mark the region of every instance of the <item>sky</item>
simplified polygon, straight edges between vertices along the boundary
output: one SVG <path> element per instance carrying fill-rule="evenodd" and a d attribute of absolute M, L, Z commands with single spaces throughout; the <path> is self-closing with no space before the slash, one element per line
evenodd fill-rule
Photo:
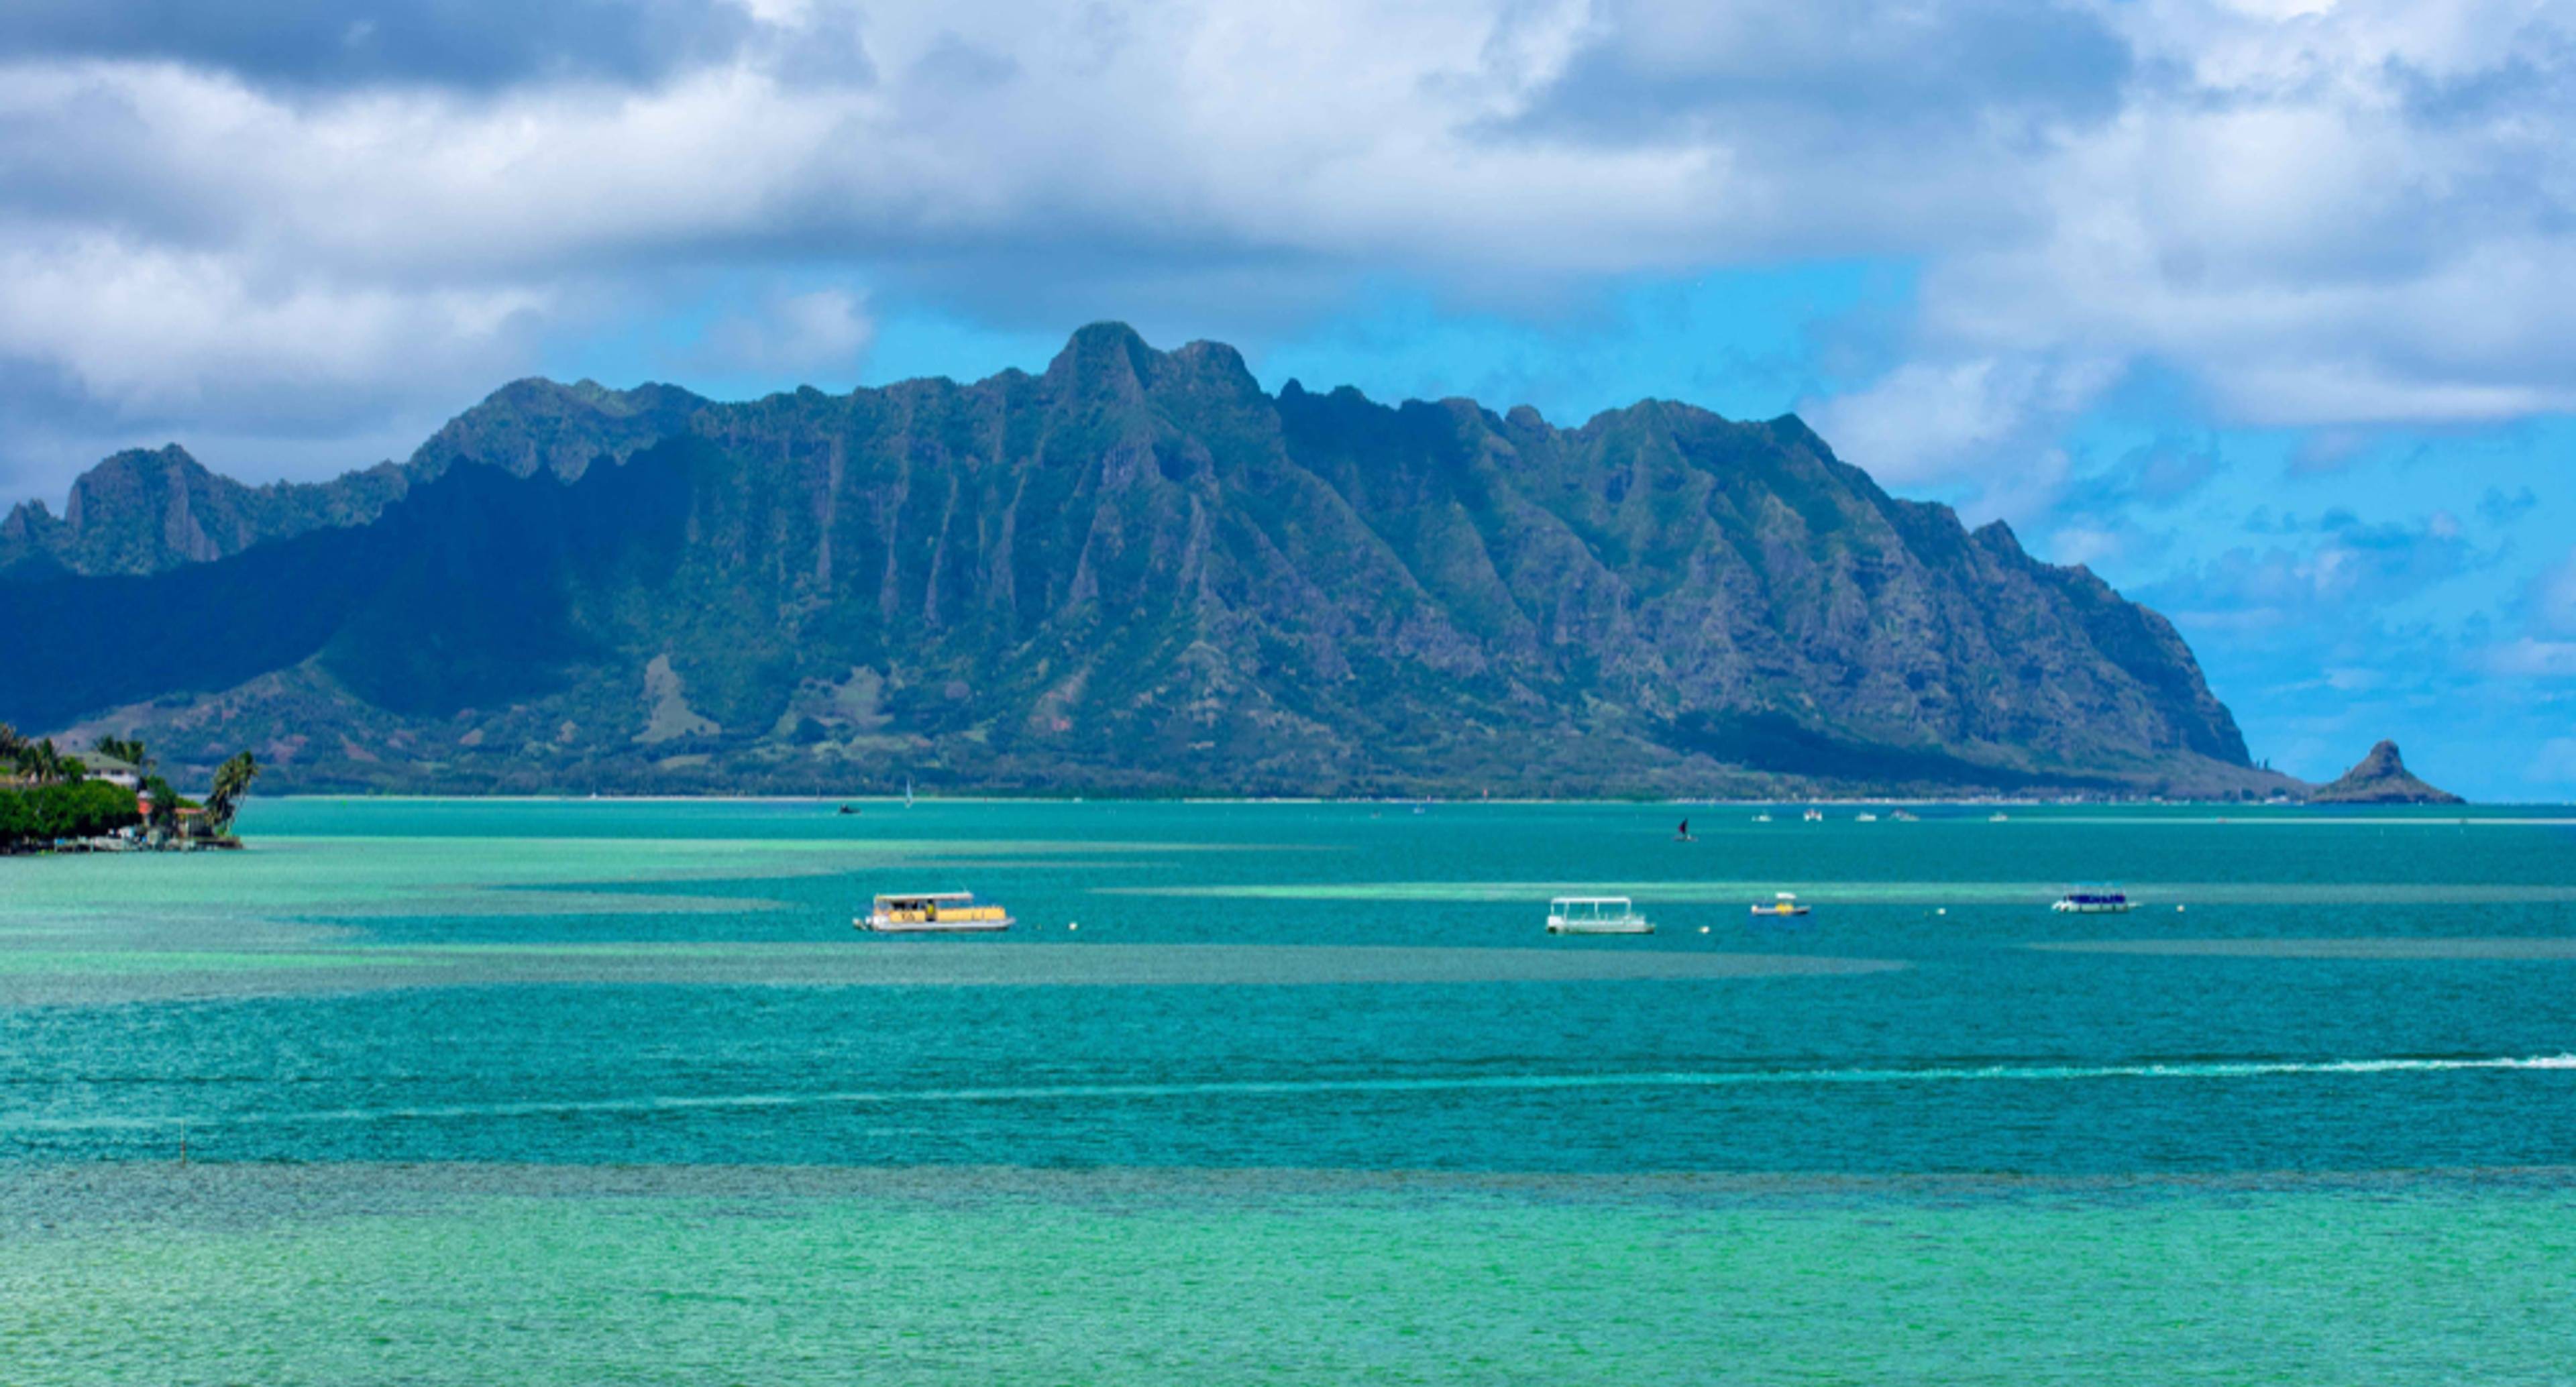
<path fill-rule="evenodd" d="M 73 475 L 115 449 L 175 442 L 242 480 L 314 479 L 408 453 L 441 422 L 517 376 L 673 381 L 719 398 L 1041 366 L 1082 322 L 1123 319 L 1165 348 L 1203 337 L 1237 345 L 1263 382 L 1534 406 L 1561 424 L 1653 396 L 1760 419 L 1794 411 L 1889 489 L 2009 523 L 2037 556 L 2091 568 L 2176 621 L 2261 760 L 2324 780 L 2389 736 L 2425 778 L 2480 798 L 2576 800 L 2576 120 L 2576 0 L 1904 0 L 1491 0 L 866 4 L 837 0 L 231 0 L 14 0 L 0 11 L 0 502 L 62 499 Z"/>

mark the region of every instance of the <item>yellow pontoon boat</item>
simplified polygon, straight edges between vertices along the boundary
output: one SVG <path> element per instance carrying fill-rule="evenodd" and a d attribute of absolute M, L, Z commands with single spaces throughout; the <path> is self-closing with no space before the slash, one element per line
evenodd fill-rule
<path fill-rule="evenodd" d="M 1002 906 L 975 904 L 973 894 L 965 892 L 878 894 L 868 915 L 853 921 L 863 931 L 894 933 L 958 933 L 995 932 L 1008 929 L 1015 921 Z"/>

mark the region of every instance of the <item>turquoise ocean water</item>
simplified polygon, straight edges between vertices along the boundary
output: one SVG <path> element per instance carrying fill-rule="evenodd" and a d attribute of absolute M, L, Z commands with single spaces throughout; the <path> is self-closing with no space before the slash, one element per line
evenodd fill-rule
<path fill-rule="evenodd" d="M 1921 823 L 1718 807 L 872 802 L 852 817 L 810 803 L 258 801 L 245 854 L 0 861 L 0 1382 L 1680 1381 L 2576 1382 L 2576 816 L 2559 809 L 2322 813 L 2181 808 L 1923 808 Z M 969 888 L 1011 905 L 1022 924 L 999 939 L 860 937 L 849 919 L 876 890 Z M 1550 895 L 1627 893 L 1659 924 L 1650 939 L 1549 939 L 1540 929 Z M 2142 904 L 2128 916 L 2052 915 L 2067 884 L 2117 880 Z M 1799 922 L 1756 922 L 1745 907 L 1783 889 L 1816 906 Z"/>

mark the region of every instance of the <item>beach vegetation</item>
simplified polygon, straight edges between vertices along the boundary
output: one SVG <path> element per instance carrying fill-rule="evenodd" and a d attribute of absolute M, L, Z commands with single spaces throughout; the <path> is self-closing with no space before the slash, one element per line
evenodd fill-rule
<path fill-rule="evenodd" d="M 100 756 L 131 765 L 138 778 L 147 775 L 154 761 L 143 741 L 136 738 L 121 738 L 110 735 L 101 735 L 93 745 L 93 750 Z"/>
<path fill-rule="evenodd" d="M 204 816 L 208 831 L 219 837 L 229 836 L 240 801 L 262 769 L 253 754 L 245 749 L 222 764 L 214 775 L 212 787 L 204 806 Z"/>
<path fill-rule="evenodd" d="M 142 740 L 102 736 L 95 744 L 97 755 L 122 778 L 123 767 L 133 767 L 135 785 L 93 774 L 82 759 L 63 754 L 50 738 L 30 740 L 0 723 L 0 852 L 44 851 L 64 842 L 82 843 L 143 830 L 138 840 L 151 847 L 211 838 L 219 846 L 234 846 L 230 828 L 244 794 L 261 769 L 252 754 L 244 750 L 218 768 L 205 806 L 182 796 L 167 779 L 150 771 L 155 762 Z"/>
<path fill-rule="evenodd" d="M 79 759 L 64 754 L 49 737 L 31 741 L 10 732 L 4 749 L 14 778 L 21 785 L 41 786 L 76 782 L 87 775 L 87 766 Z"/>
<path fill-rule="evenodd" d="M 84 779 L 33 786 L 17 790 L 0 790 L 0 849 L 20 849 L 68 840 L 106 837 L 143 823 L 135 792 L 105 781 Z"/>

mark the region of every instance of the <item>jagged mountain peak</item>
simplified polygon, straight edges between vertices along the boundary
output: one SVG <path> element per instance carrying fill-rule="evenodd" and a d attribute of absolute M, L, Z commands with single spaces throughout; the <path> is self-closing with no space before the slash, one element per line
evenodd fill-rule
<path fill-rule="evenodd" d="M 416 451 L 407 466 L 416 481 L 436 477 L 460 462 L 492 466 L 521 477 L 542 473 L 573 481 L 597 461 L 618 462 L 650 443 L 684 429 L 688 417 L 709 402 L 678 387 L 651 382 L 626 390 L 614 390 L 587 379 L 568 385 L 533 376 L 508 383 L 449 422 Z"/>
<path fill-rule="evenodd" d="M 30 647 L 141 627 L 148 635 L 79 687 L 0 675 L 0 715 L 36 727 L 99 715 L 151 721 L 173 690 L 233 690 L 187 728 L 276 720 L 279 775 L 313 782 L 540 788 L 574 772 L 590 785 L 826 787 L 898 766 L 978 785 L 1349 792 L 1372 787 L 1703 793 L 1801 784 L 2242 790 L 2271 788 L 2171 626 L 2085 574 L 2029 560 L 2005 526 L 1965 530 L 1948 508 L 1890 497 L 1794 417 L 1736 422 L 1683 402 L 1650 399 L 1561 430 L 1525 406 L 1501 416 L 1471 400 L 1374 402 L 1354 389 L 1262 391 L 1234 349 L 1204 340 L 1162 353 L 1122 323 L 1078 330 L 1044 372 L 715 403 L 674 387 L 513 381 L 443 428 L 406 466 L 233 502 L 255 540 L 202 557 L 72 555 L 74 571 L 148 573 L 185 563 L 190 593 L 221 593 L 256 629 L 203 648 L 111 609 L 135 592 L 68 584 L 14 635 Z M 629 726 L 651 664 L 654 708 L 683 699 L 689 715 Z"/>
<path fill-rule="evenodd" d="M 1089 324 L 1075 331 L 1042 376 L 1048 383 L 1126 398 L 1138 397 L 1157 374 L 1165 355 L 1152 349 L 1135 329 L 1122 322 L 1105 321 Z"/>
<path fill-rule="evenodd" d="M 1199 338 L 1169 354 L 1168 361 L 1197 380 L 1214 383 L 1246 396 L 1258 396 L 1263 392 L 1241 353 L 1231 345 Z"/>
<path fill-rule="evenodd" d="M 386 463 L 319 484 L 278 482 L 254 488 L 212 471 L 176 443 L 157 448 L 125 450 L 105 458 L 73 481 L 63 515 L 57 519 L 40 503 L 22 503 L 0 527 L 0 581 L 69 575 L 141 575 L 222 559 L 262 542 L 322 527 L 365 523 L 408 488 L 410 478 L 400 469 Z"/>
<path fill-rule="evenodd" d="M 183 488 L 200 492 L 210 487 L 238 485 L 227 479 L 219 478 L 179 445 L 173 442 L 157 448 L 132 448 L 112 454 L 80 475 L 71 486 L 64 519 L 77 528 L 83 523 L 83 515 L 117 493 L 149 488 Z"/>
<path fill-rule="evenodd" d="M 1073 333 L 1039 379 L 1057 388 L 1070 388 L 1133 401 L 1153 392 L 1180 389 L 1211 389 L 1248 398 L 1263 395 L 1239 350 L 1222 342 L 1198 338 L 1170 351 L 1154 349 L 1137 330 L 1124 322 L 1104 321 L 1084 326 Z M 995 384 L 999 377 L 978 384 Z"/>
<path fill-rule="evenodd" d="M 213 475 L 180 444 L 172 441 L 157 448 L 140 447 L 121 450 L 109 456 L 91 469 L 91 474 L 107 471 L 134 473 L 168 473 Z"/>

